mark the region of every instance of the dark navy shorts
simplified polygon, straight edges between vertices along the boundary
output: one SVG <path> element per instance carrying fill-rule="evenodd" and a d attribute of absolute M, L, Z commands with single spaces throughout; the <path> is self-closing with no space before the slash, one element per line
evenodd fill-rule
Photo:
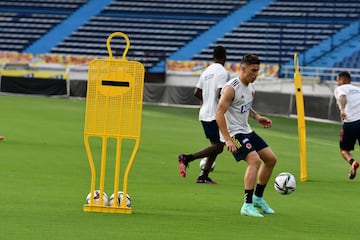
<path fill-rule="evenodd" d="M 254 132 L 252 132 L 248 134 L 236 134 L 236 135 L 232 137 L 232 142 L 233 141 L 237 148 L 237 151 L 232 155 L 235 157 L 236 161 L 240 161 L 245 159 L 248 154 L 253 151 L 259 151 L 264 148 L 268 147 L 268 144 L 258 135 Z"/>
<path fill-rule="evenodd" d="M 209 139 L 211 143 L 220 143 L 220 138 L 218 126 L 216 122 L 216 120 L 214 120 L 210 122 L 202 121 L 201 121 L 204 131 L 206 138 L 208 138 Z"/>
<path fill-rule="evenodd" d="M 349 151 L 354 150 L 354 148 L 356 141 L 356 139 L 360 145 L 360 120 L 352 122 L 347 123 L 347 122 L 343 124 L 342 129 L 340 134 L 340 138 L 339 145 L 341 149 Z"/>

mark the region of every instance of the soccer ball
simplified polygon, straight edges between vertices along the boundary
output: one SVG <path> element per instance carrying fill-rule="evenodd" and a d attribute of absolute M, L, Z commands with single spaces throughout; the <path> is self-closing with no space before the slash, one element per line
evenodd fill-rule
<path fill-rule="evenodd" d="M 100 190 L 95 190 L 94 193 L 94 202 L 95 204 L 99 204 L 100 196 Z M 103 205 L 107 206 L 109 205 L 109 201 L 108 196 L 104 191 L 103 194 Z M 91 193 L 89 193 L 86 198 L 86 204 L 89 204 L 90 202 L 91 197 Z"/>
<path fill-rule="evenodd" d="M 120 207 L 121 203 L 123 199 L 123 192 L 121 191 L 118 192 L 117 206 Z M 131 199 L 129 195 L 127 193 L 126 196 L 126 203 L 127 207 L 131 207 Z M 109 201 L 109 205 L 112 206 L 114 202 L 114 195 L 113 193 L 110 197 Z"/>
<path fill-rule="evenodd" d="M 274 187 L 277 192 L 284 195 L 289 194 L 295 191 L 296 187 L 296 182 L 295 178 L 291 173 L 287 172 L 282 172 L 276 176 L 274 183 Z"/>
<path fill-rule="evenodd" d="M 201 170 L 204 170 L 204 168 L 208 158 L 207 157 L 203 157 L 205 158 L 202 158 L 199 165 Z M 215 168 L 215 161 L 214 161 L 211 167 L 210 171 L 212 172 Z"/>

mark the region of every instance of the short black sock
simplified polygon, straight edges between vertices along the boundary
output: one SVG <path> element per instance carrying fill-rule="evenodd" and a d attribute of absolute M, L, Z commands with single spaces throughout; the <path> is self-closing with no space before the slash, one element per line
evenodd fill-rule
<path fill-rule="evenodd" d="M 352 165 L 355 160 L 353 158 L 349 160 L 349 164 Z"/>
<path fill-rule="evenodd" d="M 264 185 L 257 184 L 256 186 L 255 195 L 258 197 L 263 197 L 264 189 L 265 191 L 266 184 Z"/>
<path fill-rule="evenodd" d="M 253 202 L 252 199 L 254 191 L 254 189 L 248 190 L 245 189 L 244 199 L 245 203 L 251 203 Z"/>
<path fill-rule="evenodd" d="M 201 176 L 208 177 L 209 171 L 210 170 L 207 170 L 203 169 L 205 170 L 201 170 L 200 175 Z"/>
<path fill-rule="evenodd" d="M 186 163 L 188 163 L 194 160 L 194 157 L 190 154 L 188 155 L 183 155 L 185 158 Z"/>

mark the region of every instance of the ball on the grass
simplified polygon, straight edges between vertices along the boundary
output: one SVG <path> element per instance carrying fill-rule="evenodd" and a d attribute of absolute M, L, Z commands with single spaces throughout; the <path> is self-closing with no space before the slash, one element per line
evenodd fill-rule
<path fill-rule="evenodd" d="M 100 198 L 100 190 L 95 190 L 94 193 L 94 202 L 95 204 L 99 204 Z M 109 201 L 108 196 L 104 191 L 103 194 L 103 205 L 107 206 L 109 205 Z M 86 204 L 89 204 L 90 202 L 91 197 L 91 193 L 89 193 L 86 198 Z"/>
<path fill-rule="evenodd" d="M 208 158 L 207 157 L 203 157 L 205 158 L 202 158 L 199 164 L 201 170 L 204 170 L 206 162 L 207 162 Z M 215 167 L 215 160 L 212 165 L 210 170 L 211 172 L 214 171 Z"/>
<path fill-rule="evenodd" d="M 274 187 L 277 192 L 284 195 L 290 194 L 296 190 L 296 182 L 295 178 L 291 173 L 287 172 L 282 172 L 276 176 L 274 183 Z"/>
<path fill-rule="evenodd" d="M 124 193 L 121 191 L 120 191 L 116 194 L 118 194 L 117 205 L 118 207 L 121 206 L 121 202 L 122 202 L 124 197 Z M 131 198 L 127 193 L 126 195 L 126 205 L 127 207 L 131 207 Z M 114 194 L 112 194 L 109 199 L 109 205 L 112 206 L 113 206 L 114 200 Z"/>

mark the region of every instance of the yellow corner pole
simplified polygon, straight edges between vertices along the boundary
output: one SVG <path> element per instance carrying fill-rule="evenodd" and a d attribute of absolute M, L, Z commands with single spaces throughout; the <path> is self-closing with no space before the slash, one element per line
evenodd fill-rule
<path fill-rule="evenodd" d="M 306 130 L 305 123 L 304 104 L 302 88 L 302 84 L 301 75 L 299 71 L 298 56 L 296 52 L 294 55 L 294 79 L 295 91 L 296 101 L 298 129 L 299 148 L 300 156 L 300 180 L 303 182 L 307 181 L 306 155 Z"/>

